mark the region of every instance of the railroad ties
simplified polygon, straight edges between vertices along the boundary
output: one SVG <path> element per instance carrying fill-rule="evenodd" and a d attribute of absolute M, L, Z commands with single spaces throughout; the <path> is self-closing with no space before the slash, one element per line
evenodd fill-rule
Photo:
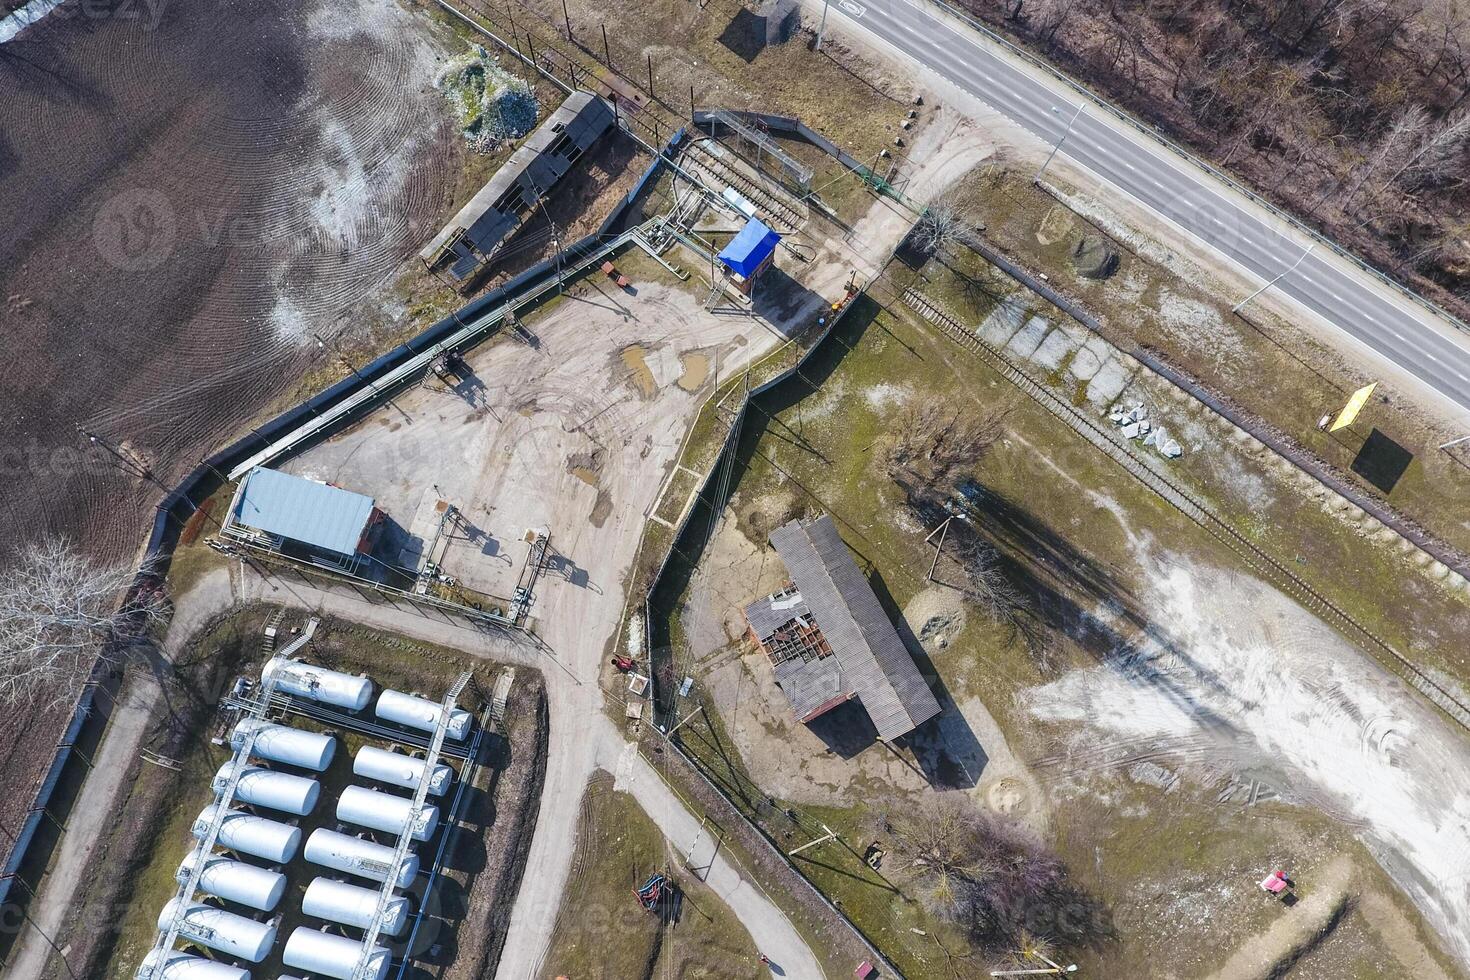
<path fill-rule="evenodd" d="M 1149 465 L 1111 435 L 1112 430 L 1021 370 L 999 350 L 993 347 L 911 286 L 902 293 L 903 301 L 921 317 L 941 330 L 945 335 L 991 367 L 1079 435 L 1097 447 L 1154 492 L 1240 556 L 1251 567 L 1309 611 L 1332 624 L 1347 635 L 1363 638 L 1382 662 L 1464 728 L 1470 731 L 1470 708 L 1441 687 L 1382 638 L 1299 577 L 1292 569 L 1256 545 L 1170 478 Z"/>

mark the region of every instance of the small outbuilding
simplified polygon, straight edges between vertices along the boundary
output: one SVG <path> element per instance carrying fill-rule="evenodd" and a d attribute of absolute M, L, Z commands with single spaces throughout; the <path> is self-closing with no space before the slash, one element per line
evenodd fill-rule
<path fill-rule="evenodd" d="M 736 236 L 718 255 L 718 260 L 724 266 L 739 289 L 748 295 L 756 279 L 772 264 L 781 236 L 758 219 L 750 218 Z"/>
<path fill-rule="evenodd" d="M 750 604 L 745 611 L 750 636 L 770 658 L 777 678 L 798 719 L 805 724 L 850 700 L 859 701 L 877 730 L 879 739 L 887 741 L 901 737 L 941 712 L 940 706 L 829 515 L 810 522 L 792 521 L 772 532 L 770 539 L 793 580 L 787 588 Z"/>
<path fill-rule="evenodd" d="M 259 467 L 250 471 L 242 480 L 232 502 L 225 530 L 308 560 L 353 569 L 372 549 L 373 541 L 385 518 L 371 497 L 284 472 Z"/>

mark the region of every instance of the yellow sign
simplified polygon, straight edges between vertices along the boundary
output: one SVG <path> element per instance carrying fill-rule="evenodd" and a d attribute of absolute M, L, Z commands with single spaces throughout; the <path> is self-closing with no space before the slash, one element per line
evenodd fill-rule
<path fill-rule="evenodd" d="M 1336 431 L 1353 423 L 1375 390 L 1377 382 L 1373 382 L 1355 391 L 1330 427 L 1329 431 Z"/>

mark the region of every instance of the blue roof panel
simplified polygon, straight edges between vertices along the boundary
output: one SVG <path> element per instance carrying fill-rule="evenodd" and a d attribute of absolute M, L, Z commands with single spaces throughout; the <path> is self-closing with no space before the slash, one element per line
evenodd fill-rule
<path fill-rule="evenodd" d="M 736 236 L 719 254 L 718 259 L 730 269 L 748 279 L 773 254 L 781 236 L 757 219 L 750 219 Z"/>
<path fill-rule="evenodd" d="M 246 476 L 233 517 L 239 523 L 285 538 L 347 555 L 355 553 L 374 506 L 373 498 L 275 470 L 256 468 Z"/>

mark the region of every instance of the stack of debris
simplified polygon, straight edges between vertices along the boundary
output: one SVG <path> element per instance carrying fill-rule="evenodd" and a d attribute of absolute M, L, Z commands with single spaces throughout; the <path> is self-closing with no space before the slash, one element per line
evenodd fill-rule
<path fill-rule="evenodd" d="M 1125 438 L 1142 440 L 1143 444 L 1154 448 L 1168 459 L 1176 458 L 1182 454 L 1182 447 L 1177 441 L 1169 437 L 1163 428 L 1154 424 L 1148 417 L 1148 408 L 1140 404 L 1130 409 L 1115 408 L 1109 415 L 1109 420 L 1120 427 Z"/>
<path fill-rule="evenodd" d="M 523 137 L 535 126 L 540 111 L 537 100 L 530 86 L 500 65 L 498 58 L 479 45 L 472 45 L 469 51 L 447 62 L 435 78 L 434 86 L 445 96 L 457 118 L 463 135 L 474 152 L 491 153 L 505 142 Z"/>

